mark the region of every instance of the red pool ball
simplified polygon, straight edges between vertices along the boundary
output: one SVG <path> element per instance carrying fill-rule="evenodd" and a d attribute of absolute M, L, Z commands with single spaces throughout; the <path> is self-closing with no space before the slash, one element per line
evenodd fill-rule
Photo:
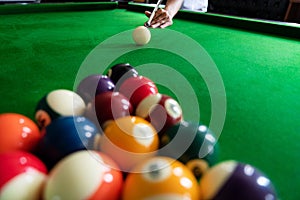
<path fill-rule="evenodd" d="M 167 129 L 176 124 L 180 122 L 183 118 L 182 114 L 182 110 L 178 102 L 169 96 L 162 94 L 156 93 L 158 94 L 150 95 L 141 101 L 141 103 L 137 106 L 136 113 L 137 116 L 140 116 L 151 122 L 151 123 L 155 128 L 160 135 L 166 131 Z"/>
<path fill-rule="evenodd" d="M 95 104 L 94 106 L 98 121 L 100 126 L 104 128 L 107 123 L 112 120 L 115 120 L 122 117 L 131 115 L 132 113 L 132 106 L 127 97 L 126 97 L 122 94 L 118 92 L 106 92 L 104 93 L 98 94 L 95 99 Z M 91 111 L 92 113 L 93 109 L 93 105 L 91 105 Z"/>
<path fill-rule="evenodd" d="M 57 164 L 51 171 L 44 190 L 44 200 L 62 199 L 100 200 L 118 200 L 120 196 L 123 183 L 122 173 L 118 169 L 118 167 L 114 161 L 103 153 L 92 151 L 79 151 L 66 157 Z"/>
<path fill-rule="evenodd" d="M 121 169 L 126 172 L 130 171 L 133 166 L 146 159 L 155 155 L 158 148 L 159 142 L 157 134 L 153 126 L 147 121 L 139 117 L 131 116 L 127 116 L 115 120 L 108 124 L 104 131 L 104 135 L 101 138 L 99 143 L 100 145 L 100 150 L 108 155 L 117 162 Z"/>
<path fill-rule="evenodd" d="M 41 139 L 42 135 L 38 127 L 33 120 L 21 114 L 15 113 L 4 113 L 0 115 L 0 153 L 8 151 L 17 150 L 32 151 Z"/>
<path fill-rule="evenodd" d="M 47 170 L 44 164 L 36 157 L 32 154 L 27 152 L 21 151 L 11 151 L 13 152 L 0 153 L 0 199 L 9 199 L 28 200 L 26 199 L 35 200 L 39 200 L 41 196 L 43 184 L 44 184 L 47 177 Z"/>
<path fill-rule="evenodd" d="M 141 101 L 150 95 L 156 94 L 158 93 L 158 89 L 153 81 L 143 76 L 140 76 L 136 77 L 132 77 L 127 79 L 121 84 L 119 89 L 118 91 L 128 98 L 134 108 L 135 109 Z"/>
<path fill-rule="evenodd" d="M 166 157 L 153 157 L 141 163 L 135 167 L 133 171 L 138 173 L 129 173 L 125 181 L 124 186 L 122 198 L 124 200 L 146 199 L 179 200 L 201 200 L 197 181 L 189 169 L 183 164 L 176 160 Z"/>
<path fill-rule="evenodd" d="M 55 119 L 62 116 L 68 116 L 83 115 L 85 111 L 86 107 L 84 100 L 76 93 L 72 91 L 64 89 L 57 89 L 59 90 L 54 90 L 50 92 L 41 99 L 38 103 L 36 107 L 35 116 L 35 118 L 40 128 L 44 128 L 48 125 Z"/>
<path fill-rule="evenodd" d="M 202 196 L 202 200 L 221 200 L 225 199 L 240 200 L 274 200 L 278 199 L 275 189 L 270 180 L 258 169 L 248 164 L 242 163 L 235 161 L 229 160 L 231 161 L 224 161 L 214 166 L 207 171 L 203 176 L 200 182 L 200 189 Z"/>

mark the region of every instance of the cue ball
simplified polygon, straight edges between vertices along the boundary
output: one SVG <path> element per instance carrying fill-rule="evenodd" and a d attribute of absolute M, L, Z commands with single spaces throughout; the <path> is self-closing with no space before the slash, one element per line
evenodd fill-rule
<path fill-rule="evenodd" d="M 132 35 L 134 42 L 138 45 L 144 45 L 148 43 L 149 42 L 151 38 L 151 34 L 148 28 L 144 26 L 139 26 L 135 29 L 134 30 Z"/>

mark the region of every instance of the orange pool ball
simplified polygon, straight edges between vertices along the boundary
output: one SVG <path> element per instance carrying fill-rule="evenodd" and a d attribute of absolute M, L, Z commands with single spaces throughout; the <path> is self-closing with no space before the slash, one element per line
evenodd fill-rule
<path fill-rule="evenodd" d="M 34 121 L 27 117 L 21 114 L 15 113 L 4 113 L 0 115 L 0 153 L 14 150 L 18 150 L 29 151 L 33 150 L 40 139 L 41 139 L 42 135 L 38 127 L 34 122 Z"/>
<path fill-rule="evenodd" d="M 158 156 L 145 161 L 134 168 L 135 173 L 129 173 L 126 179 L 123 190 L 122 200 L 145 199 L 159 199 L 186 200 L 200 200 L 200 192 L 198 187 L 198 183 L 196 179 L 192 173 L 185 165 L 178 161 L 174 159 L 167 157 Z"/>
<path fill-rule="evenodd" d="M 134 116 L 127 116 L 125 117 L 119 118 L 114 121 L 110 122 L 106 127 L 103 135 L 100 140 L 100 150 L 109 155 L 113 159 L 114 159 L 122 170 L 127 172 L 133 168 L 136 165 L 145 159 L 149 158 L 154 156 L 159 146 L 159 141 L 157 133 L 153 126 L 147 121 L 142 118 Z"/>

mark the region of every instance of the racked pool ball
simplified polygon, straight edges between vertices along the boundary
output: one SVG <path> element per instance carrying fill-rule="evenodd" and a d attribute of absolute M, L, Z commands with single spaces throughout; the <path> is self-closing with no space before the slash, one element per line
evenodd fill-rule
<path fill-rule="evenodd" d="M 32 151 L 43 136 L 35 122 L 26 116 L 16 113 L 4 113 L 0 115 L 0 153 L 8 151 L 17 150 Z"/>
<path fill-rule="evenodd" d="M 45 185 L 43 199 L 46 200 L 62 199 L 60 200 L 68 199 L 73 200 L 77 199 L 84 200 L 117 200 L 119 199 L 123 183 L 122 174 L 118 169 L 118 167 L 114 161 L 103 153 L 92 151 L 87 151 L 79 151 L 66 157 L 57 164 L 51 171 L 48 179 Z"/>
<path fill-rule="evenodd" d="M 158 135 L 153 126 L 147 121 L 139 117 L 131 116 L 127 116 L 125 117 L 119 118 L 113 121 L 106 126 L 104 133 L 99 142 L 100 146 L 100 150 L 108 155 L 117 162 L 117 163 L 124 172 L 128 172 L 130 170 L 137 164 L 147 158 L 154 156 L 159 145 Z"/>
<path fill-rule="evenodd" d="M 151 33 L 149 29 L 147 27 L 143 26 L 137 26 L 139 27 L 135 28 L 132 34 L 132 37 L 136 45 L 137 45 L 141 46 L 146 44 L 150 41 L 151 37 Z"/>
<path fill-rule="evenodd" d="M 93 100 L 94 100 L 95 96 L 98 94 L 109 91 L 113 91 L 115 87 L 115 85 L 109 77 L 104 75 L 93 74 L 88 76 L 81 81 L 77 87 L 77 93 L 82 97 L 86 104 L 87 104 Z"/>
<path fill-rule="evenodd" d="M 182 114 L 182 110 L 178 102 L 174 99 L 167 95 L 156 93 L 158 94 L 150 95 L 144 99 L 139 104 L 136 109 L 136 115 L 142 117 L 151 122 L 151 123 L 155 128 L 159 134 L 160 135 L 164 133 L 167 129 L 176 124 L 181 122 L 183 118 Z"/>
<path fill-rule="evenodd" d="M 275 189 L 270 179 L 258 169 L 248 164 L 242 163 L 235 161 L 229 160 L 231 161 L 224 161 L 214 166 L 207 171 L 203 176 L 200 182 L 200 189 L 202 196 L 202 200 L 228 200 L 226 199 L 235 200 L 274 200 L 278 199 Z"/>
<path fill-rule="evenodd" d="M 132 105 L 131 104 L 127 98 L 122 94 L 118 92 L 106 92 L 104 93 L 99 94 L 95 97 L 94 106 L 95 111 L 98 121 L 99 125 L 103 128 L 111 121 L 122 117 L 131 115 L 133 111 Z M 92 112 L 93 107 L 92 107 L 88 109 Z"/>
<path fill-rule="evenodd" d="M 216 136 L 208 127 L 200 123 L 193 122 L 189 121 L 183 121 L 168 129 L 161 137 L 161 148 L 159 153 L 162 155 L 171 157 L 177 159 L 185 164 L 191 168 L 197 178 L 200 179 L 203 173 L 207 170 L 207 166 L 212 166 L 218 161 L 218 157 L 219 149 Z"/>
<path fill-rule="evenodd" d="M 66 156 L 74 152 L 81 150 L 87 149 L 92 150 L 96 149 L 98 140 L 100 136 L 99 132 L 97 128 L 91 121 L 86 118 L 82 116 L 69 116 L 67 117 L 61 117 L 55 120 L 49 125 L 44 129 L 44 136 L 40 142 L 39 142 L 35 151 L 35 154 L 38 155 L 47 166 L 50 169 L 60 160 Z"/>
<path fill-rule="evenodd" d="M 133 169 L 133 173 L 129 173 L 125 181 L 123 192 L 123 200 L 148 199 L 155 199 L 186 200 L 199 200 L 200 196 L 199 189 L 197 181 L 193 175 L 190 171 L 185 165 L 174 159 L 166 157 L 153 157 L 141 163 Z"/>
<path fill-rule="evenodd" d="M 64 89 L 57 89 L 59 90 L 54 90 L 49 93 L 42 98 L 38 103 L 36 107 L 35 118 L 38 124 L 41 129 L 44 128 L 48 125 L 55 119 L 61 116 L 68 116 L 83 115 L 85 111 L 86 107 L 86 105 L 83 99 L 76 93 L 72 91 Z"/>
<path fill-rule="evenodd" d="M 128 63 L 120 63 L 114 65 L 108 70 L 107 75 L 112 81 L 116 86 L 118 86 L 127 79 L 131 77 L 135 77 L 138 76 L 138 73 L 134 67 Z"/>
<path fill-rule="evenodd" d="M 134 108 L 135 109 L 141 101 L 150 95 L 153 95 L 158 93 L 158 89 L 153 81 L 146 77 L 142 76 L 137 76 L 139 77 L 132 77 L 125 80 L 120 86 L 118 91 L 128 98 Z"/>
<path fill-rule="evenodd" d="M 10 151 L 12 152 L 0 153 L 0 199 L 15 200 L 39 200 L 41 196 L 42 192 L 42 188 L 46 180 L 47 176 L 47 170 L 45 165 L 37 157 L 30 153 L 23 151 Z"/>

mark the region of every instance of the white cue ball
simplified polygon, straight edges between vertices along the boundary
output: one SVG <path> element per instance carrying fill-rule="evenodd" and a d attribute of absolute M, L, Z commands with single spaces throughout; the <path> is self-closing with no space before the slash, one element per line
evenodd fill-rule
<path fill-rule="evenodd" d="M 134 42 L 138 45 L 143 45 L 147 44 L 150 40 L 151 38 L 151 34 L 148 28 L 144 26 L 139 26 L 135 29 L 134 30 L 132 35 Z"/>

